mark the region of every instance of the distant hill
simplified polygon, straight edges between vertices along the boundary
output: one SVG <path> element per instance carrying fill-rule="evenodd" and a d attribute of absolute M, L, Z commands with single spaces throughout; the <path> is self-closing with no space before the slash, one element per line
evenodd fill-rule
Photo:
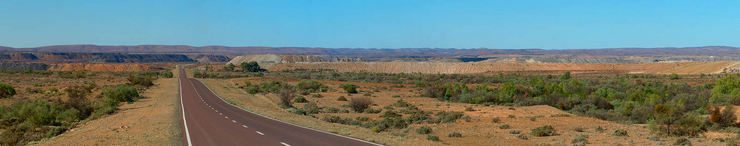
<path fill-rule="evenodd" d="M 483 48 L 473 49 L 453 49 L 431 48 L 411 48 L 389 49 L 365 48 L 320 48 L 298 47 L 242 47 L 208 46 L 198 47 L 182 45 L 148 45 L 126 46 L 71 45 L 59 45 L 57 46 L 48 46 L 32 48 L 13 48 L 0 46 L 0 52 L 63 52 L 67 53 L 71 52 L 86 53 L 195 53 L 218 54 L 270 54 L 293 55 L 329 55 L 336 56 L 375 57 L 393 57 L 416 58 L 472 56 L 499 55 L 584 55 L 607 56 L 740 56 L 740 53 L 737 47 L 719 46 L 690 47 L 676 48 L 617 48 L 595 49 L 577 49 L 555 50 L 533 49 L 487 49 Z"/>

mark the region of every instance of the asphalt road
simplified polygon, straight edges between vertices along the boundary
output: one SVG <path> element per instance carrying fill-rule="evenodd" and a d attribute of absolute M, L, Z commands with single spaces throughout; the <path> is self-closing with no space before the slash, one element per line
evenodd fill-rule
<path fill-rule="evenodd" d="M 322 146 L 345 145 L 353 146 L 376 145 L 376 144 L 352 138 L 315 130 L 294 125 L 261 116 L 244 110 L 228 103 L 220 98 L 201 82 L 192 78 L 187 78 L 183 69 L 180 69 L 180 91 L 183 120 L 183 144 L 200 146 L 211 145 L 216 146 L 239 145 L 251 145 L 268 146 L 275 145 L 280 146 L 284 145 L 301 146 L 305 145 L 316 146 Z"/>

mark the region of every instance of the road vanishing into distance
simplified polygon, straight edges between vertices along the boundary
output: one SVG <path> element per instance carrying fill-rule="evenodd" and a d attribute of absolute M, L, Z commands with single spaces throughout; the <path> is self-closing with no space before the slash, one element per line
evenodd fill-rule
<path fill-rule="evenodd" d="M 249 112 L 228 103 L 220 98 L 201 82 L 195 79 L 187 77 L 185 71 L 178 67 L 179 71 L 179 77 L 182 115 L 183 117 L 183 144 L 201 146 L 228 146 L 235 145 L 284 146 L 326 146 L 341 145 L 354 146 L 379 145 L 357 139 L 302 127 L 286 123 Z"/>

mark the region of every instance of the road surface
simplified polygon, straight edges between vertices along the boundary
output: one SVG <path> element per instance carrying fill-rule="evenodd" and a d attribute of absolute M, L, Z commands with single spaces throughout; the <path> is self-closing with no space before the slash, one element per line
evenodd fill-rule
<path fill-rule="evenodd" d="M 183 125 L 184 145 L 207 146 L 227 146 L 232 145 L 287 146 L 291 145 L 296 146 L 310 145 L 311 146 L 324 146 L 343 145 L 354 146 L 377 145 L 372 143 L 352 138 L 314 130 L 297 126 L 261 116 L 244 110 L 234 106 L 224 101 L 215 94 L 201 82 L 195 79 L 187 77 L 184 69 L 179 69 L 180 94 L 183 119 Z"/>

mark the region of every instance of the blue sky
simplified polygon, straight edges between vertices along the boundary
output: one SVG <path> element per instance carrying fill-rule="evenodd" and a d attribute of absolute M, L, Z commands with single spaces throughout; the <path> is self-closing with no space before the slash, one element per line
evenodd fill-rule
<path fill-rule="evenodd" d="M 535 1 L 517 0 L 485 1 L 463 0 L 334 0 L 236 0 L 232 1 L 220 0 L 123 0 L 119 1 L 77 0 L 1 0 L 0 5 L 0 46 L 25 47 L 72 44 L 133 45 L 151 44 L 204 46 L 208 45 L 245 46 L 357 48 L 476 48 L 481 47 L 507 49 L 532 48 L 558 49 L 630 47 L 680 47 L 717 45 L 740 46 L 740 1 L 624 0 L 549 0 Z"/>

